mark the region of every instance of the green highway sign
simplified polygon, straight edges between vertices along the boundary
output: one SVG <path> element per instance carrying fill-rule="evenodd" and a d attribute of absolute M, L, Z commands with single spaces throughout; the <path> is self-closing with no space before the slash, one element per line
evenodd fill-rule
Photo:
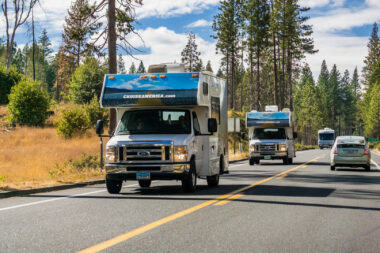
<path fill-rule="evenodd" d="M 369 142 L 371 143 L 378 142 L 378 138 L 369 138 Z"/>

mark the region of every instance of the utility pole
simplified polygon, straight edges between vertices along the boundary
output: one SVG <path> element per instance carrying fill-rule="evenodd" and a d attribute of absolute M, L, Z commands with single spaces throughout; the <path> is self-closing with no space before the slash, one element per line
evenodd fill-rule
<path fill-rule="evenodd" d="M 115 14 L 115 0 L 108 0 L 108 49 L 109 57 L 108 61 L 109 69 L 109 74 L 117 74 L 117 64 L 116 43 L 116 34 L 115 25 L 116 21 Z M 116 110 L 112 108 L 111 107 L 110 112 L 109 134 L 113 133 L 116 127 Z"/>
<path fill-rule="evenodd" d="M 32 8 L 32 34 L 33 40 L 32 53 L 32 57 L 33 73 L 33 79 L 35 82 L 35 38 L 34 21 L 34 12 Z"/>

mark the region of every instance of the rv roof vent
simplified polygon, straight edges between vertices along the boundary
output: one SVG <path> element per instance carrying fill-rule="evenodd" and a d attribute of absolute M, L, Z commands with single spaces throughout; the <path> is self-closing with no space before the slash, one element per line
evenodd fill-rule
<path fill-rule="evenodd" d="M 148 73 L 178 73 L 185 72 L 185 68 L 183 64 L 177 63 L 164 63 L 160 64 L 150 65 L 148 68 Z"/>
<path fill-rule="evenodd" d="M 283 108 L 282 111 L 285 112 L 290 112 L 290 109 L 288 108 Z"/>
<path fill-rule="evenodd" d="M 278 112 L 278 106 L 276 105 L 268 105 L 266 106 L 265 107 L 265 111 L 268 112 Z"/>

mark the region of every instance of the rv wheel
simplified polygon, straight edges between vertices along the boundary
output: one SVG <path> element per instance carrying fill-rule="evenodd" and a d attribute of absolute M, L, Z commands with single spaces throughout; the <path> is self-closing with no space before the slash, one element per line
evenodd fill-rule
<path fill-rule="evenodd" d="M 190 170 L 188 174 L 182 179 L 182 187 L 184 192 L 194 192 L 196 188 L 197 178 L 196 173 L 195 162 L 193 158 L 190 163 Z"/>
<path fill-rule="evenodd" d="M 288 164 L 292 164 L 293 162 L 293 158 L 288 158 Z"/>
<path fill-rule="evenodd" d="M 335 166 L 330 166 L 330 170 L 335 171 Z"/>
<path fill-rule="evenodd" d="M 116 194 L 120 193 L 122 186 L 122 181 L 119 181 L 106 179 L 106 183 L 107 191 L 111 194 Z"/>
<path fill-rule="evenodd" d="M 139 180 L 138 182 L 141 188 L 142 187 L 150 187 L 151 183 L 151 180 Z"/>
<path fill-rule="evenodd" d="M 219 182 L 219 178 L 220 178 L 219 174 L 211 176 L 209 176 L 207 178 L 207 183 L 209 187 L 213 187 L 218 186 Z"/>
<path fill-rule="evenodd" d="M 249 165 L 253 166 L 255 162 L 253 158 L 250 158 L 249 161 Z"/>
<path fill-rule="evenodd" d="M 286 165 L 287 165 L 289 161 L 288 158 L 283 158 L 283 164 Z"/>

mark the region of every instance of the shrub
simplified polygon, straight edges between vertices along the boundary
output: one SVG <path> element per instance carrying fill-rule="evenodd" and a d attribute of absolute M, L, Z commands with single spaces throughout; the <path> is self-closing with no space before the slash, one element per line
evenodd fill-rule
<path fill-rule="evenodd" d="M 17 123 L 22 125 L 35 126 L 42 126 L 45 122 L 49 115 L 48 112 L 50 105 L 50 101 L 49 96 L 47 92 L 41 88 L 40 84 L 34 81 L 28 79 L 24 79 L 16 85 L 12 87 L 11 92 L 9 96 L 9 103 L 8 107 L 9 113 L 9 120 L 11 124 Z"/>
<path fill-rule="evenodd" d="M 90 102 L 94 95 L 96 95 L 99 97 L 101 90 L 104 77 L 105 70 L 99 63 L 96 59 L 92 58 L 88 58 L 82 65 L 77 68 L 72 77 L 72 79 L 68 86 L 68 98 L 72 101 L 79 104 L 87 104 Z"/>
<path fill-rule="evenodd" d="M 2 66 L 0 66 L 0 104 L 6 104 L 9 102 L 8 97 L 11 91 L 11 88 L 19 82 L 20 82 L 22 75 L 18 73 L 16 68 L 12 66 L 8 71 Z"/>
<path fill-rule="evenodd" d="M 96 125 L 97 120 L 101 119 L 102 121 L 103 119 L 105 126 L 108 122 L 108 111 L 104 109 L 100 108 L 100 107 L 97 96 L 95 95 L 91 101 L 85 108 L 86 113 L 89 121 L 90 126 L 88 127 L 95 127 Z"/>
<path fill-rule="evenodd" d="M 82 136 L 89 128 L 89 123 L 88 118 L 83 108 L 78 106 L 65 110 L 62 115 L 59 119 L 56 124 L 57 126 L 57 133 L 67 139 L 70 138 L 78 136 Z"/>

